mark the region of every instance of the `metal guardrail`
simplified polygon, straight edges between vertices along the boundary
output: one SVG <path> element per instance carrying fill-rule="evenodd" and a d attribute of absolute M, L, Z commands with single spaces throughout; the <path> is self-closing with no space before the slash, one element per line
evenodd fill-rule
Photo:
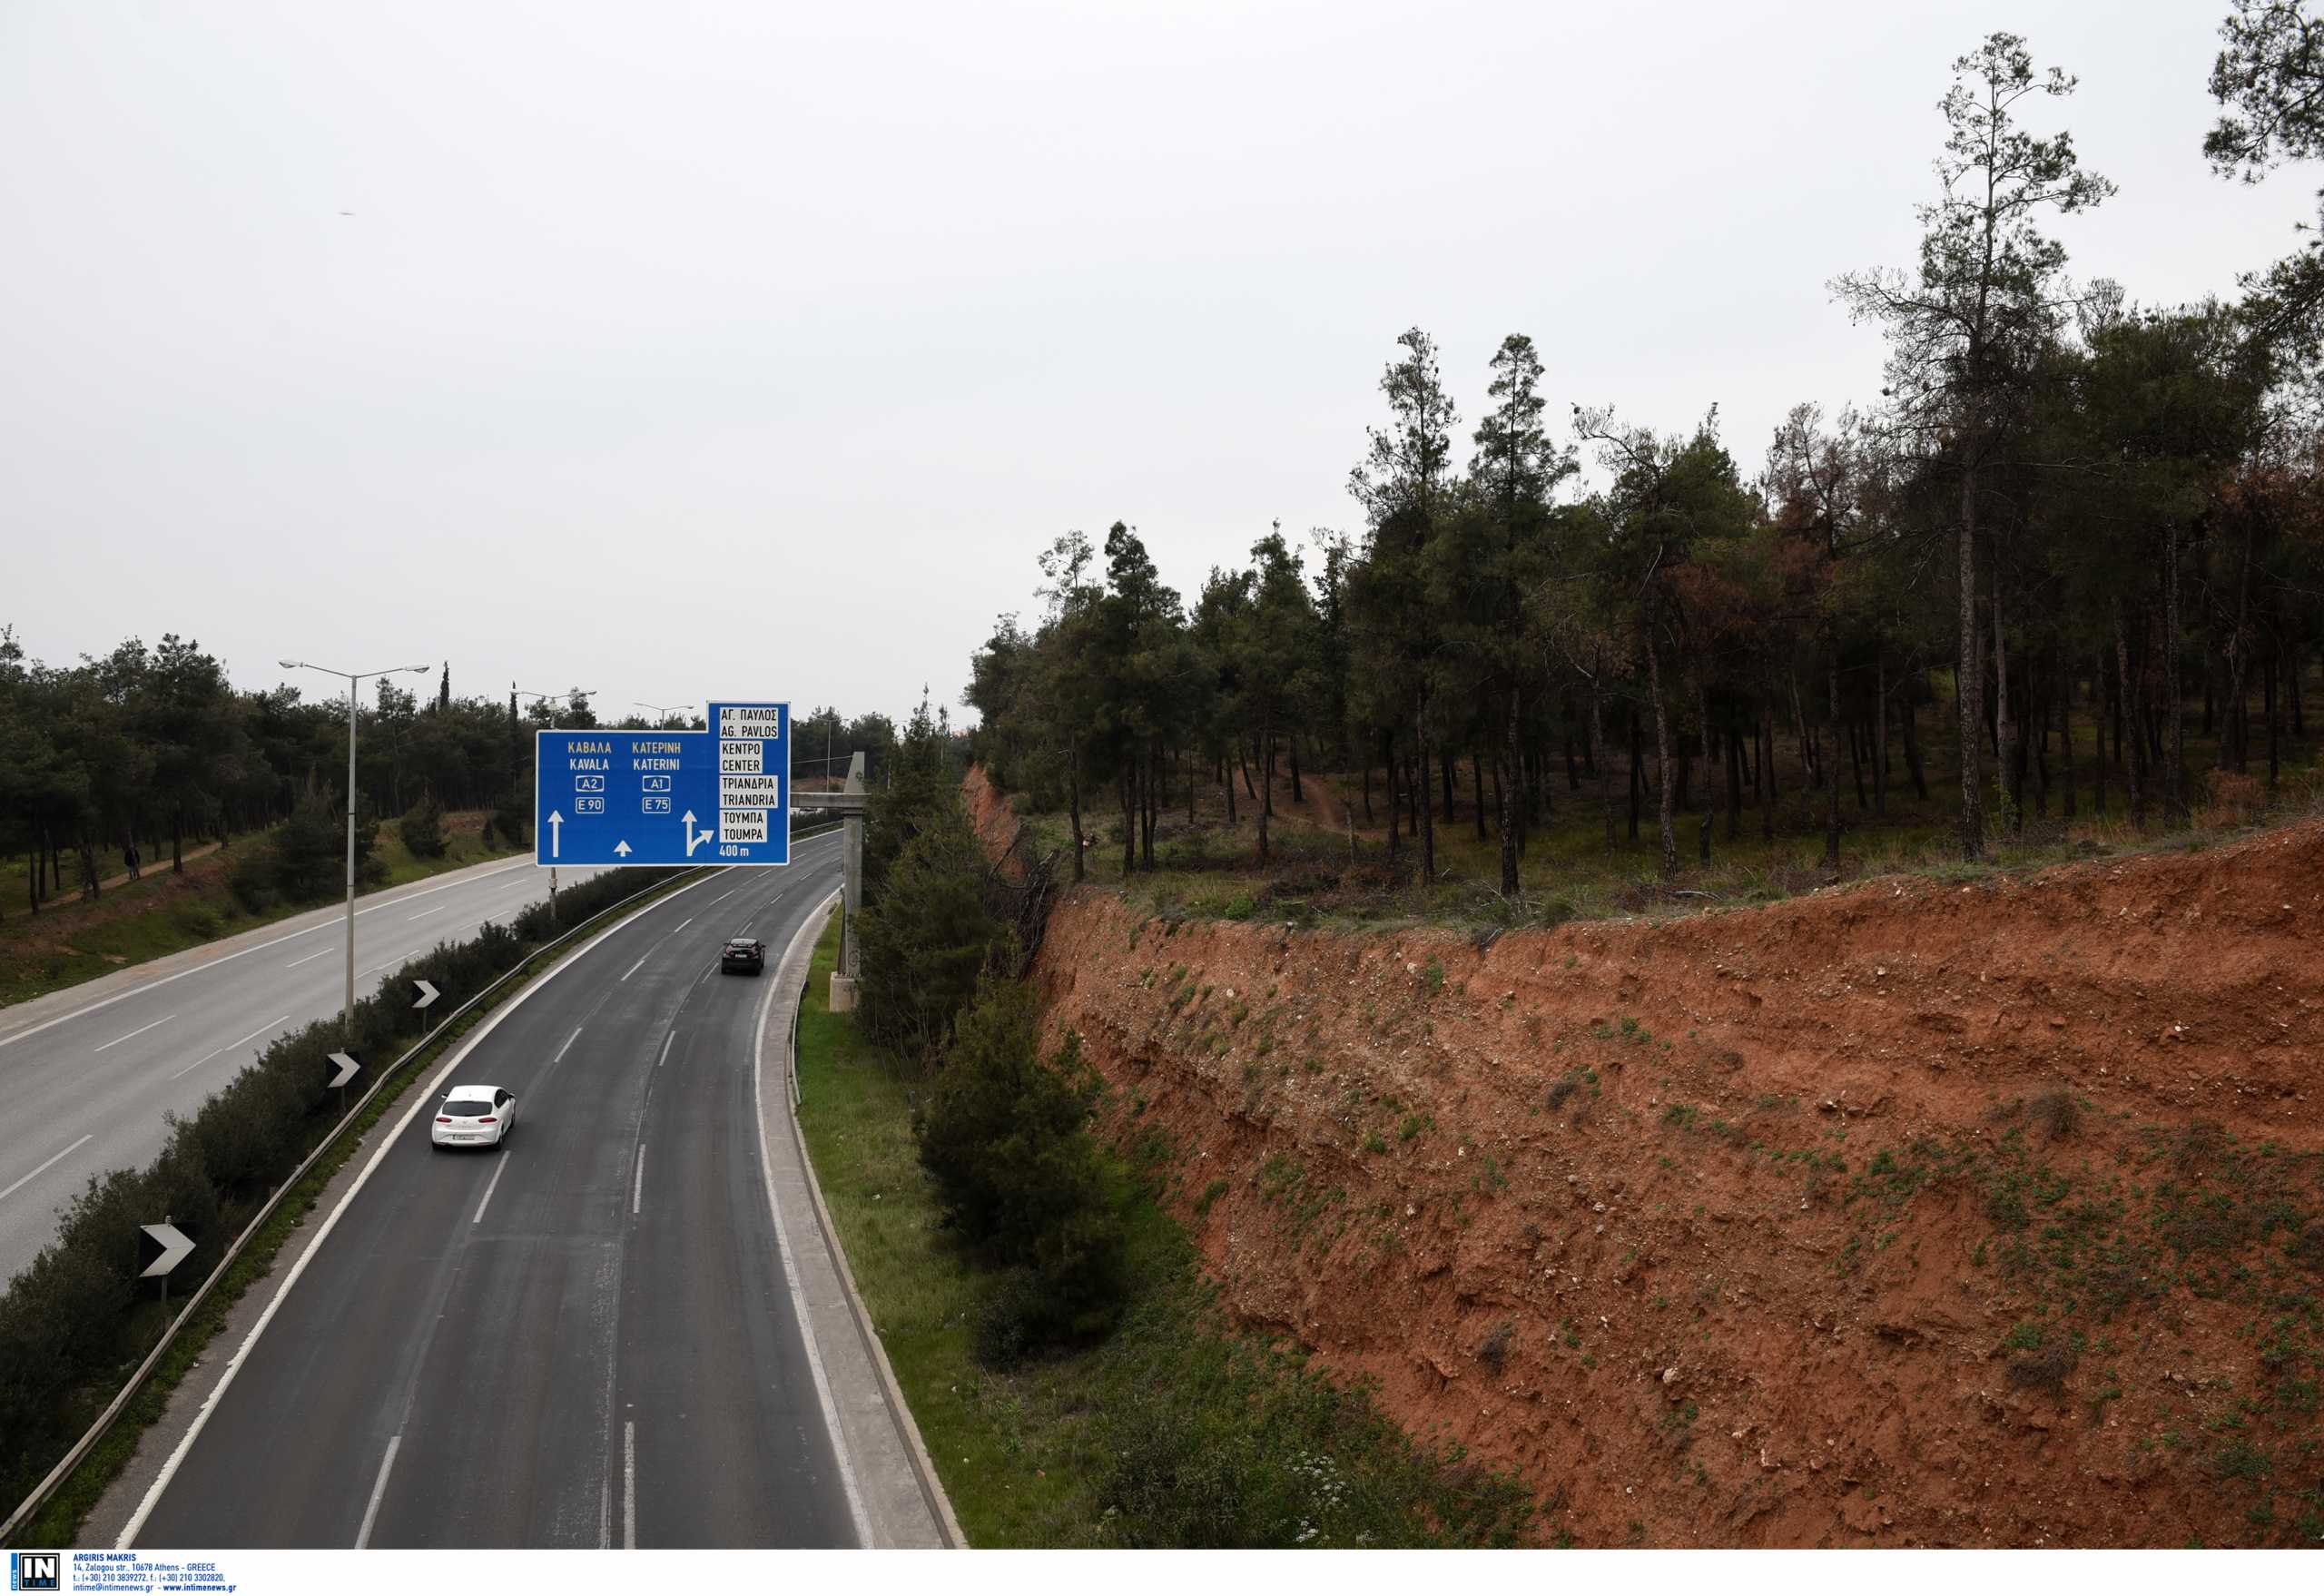
<path fill-rule="evenodd" d="M 539 946 L 440 1020 L 412 1048 L 381 1070 L 369 1088 L 271 1194 L 192 1294 L 154 1345 L 91 1427 L 0 1526 L 0 1544 L 10 1541 L 43 1506 L 102 1440 L 248 1245 L 274 1215 L 284 1199 L 361 1117 L 374 1100 L 411 1061 L 440 1041 L 450 1026 L 542 957 L 637 903 L 639 900 L 678 883 L 681 878 L 670 878 L 639 889 Z M 793 834 L 793 843 L 838 829 L 835 824 Z"/>

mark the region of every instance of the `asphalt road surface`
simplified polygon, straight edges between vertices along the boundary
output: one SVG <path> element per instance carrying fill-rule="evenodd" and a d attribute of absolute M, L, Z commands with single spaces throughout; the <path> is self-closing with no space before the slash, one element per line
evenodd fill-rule
<path fill-rule="evenodd" d="M 573 959 L 477 1040 L 450 1079 L 506 1087 L 518 1098 L 517 1128 L 501 1151 L 431 1149 L 433 1095 L 390 1140 L 283 1294 L 190 1442 L 156 1483 L 133 1542 L 147 1547 L 846 1547 L 858 1540 L 774 1225 L 755 1111 L 754 1043 L 773 978 L 720 974 L 719 945 L 744 930 L 768 942 L 771 964 L 839 881 L 838 847 L 811 841 L 790 869 L 722 872 L 643 912 Z"/>
<path fill-rule="evenodd" d="M 166 1139 L 165 1113 L 189 1114 L 281 1034 L 340 1011 L 344 993 L 344 908 L 311 913 L 0 1011 L 0 1118 L 12 1130 L 0 1143 L 0 1280 L 15 1276 L 54 1236 L 57 1212 L 95 1175 L 148 1162 Z M 547 894 L 547 872 L 523 858 L 464 870 L 429 882 L 358 898 L 357 995 L 367 995 L 383 974 L 445 941 L 463 939 L 487 920 L 505 922 Z M 592 872 L 566 871 L 559 884 L 574 884 Z"/>

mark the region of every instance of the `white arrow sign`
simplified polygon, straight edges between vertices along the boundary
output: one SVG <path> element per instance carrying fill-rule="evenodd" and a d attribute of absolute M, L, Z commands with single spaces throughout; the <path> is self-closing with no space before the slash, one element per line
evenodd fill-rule
<path fill-rule="evenodd" d="M 439 995 L 438 990 L 428 980 L 415 978 L 415 984 L 420 995 L 412 1007 L 416 1010 L 425 1010 L 432 1004 Z"/>
<path fill-rule="evenodd" d="M 560 857 L 561 828 L 564 819 L 559 812 L 554 810 L 547 818 L 552 832 L 551 855 L 553 860 Z"/>
<path fill-rule="evenodd" d="M 613 851 L 618 857 L 625 857 L 633 851 L 625 840 L 618 841 Z"/>
<path fill-rule="evenodd" d="M 193 1250 L 194 1243 L 172 1224 L 141 1226 L 142 1230 L 161 1250 L 155 1259 L 142 1271 L 141 1277 L 165 1276 Z"/>
<path fill-rule="evenodd" d="M 685 843 L 686 854 L 689 859 L 699 844 L 714 840 L 715 833 L 715 828 L 698 833 L 694 830 L 696 817 L 690 809 L 683 816 L 685 831 Z"/>
<path fill-rule="evenodd" d="M 327 1086 L 333 1089 L 344 1087 L 361 1068 L 357 1060 L 344 1052 L 334 1052 L 329 1056 L 330 1062 L 339 1067 L 327 1082 Z"/>

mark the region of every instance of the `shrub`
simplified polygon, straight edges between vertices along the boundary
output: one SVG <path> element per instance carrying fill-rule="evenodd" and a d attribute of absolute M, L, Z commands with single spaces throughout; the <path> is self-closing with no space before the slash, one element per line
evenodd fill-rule
<path fill-rule="evenodd" d="M 977 1258 L 1001 1270 L 1028 1272 L 1031 1285 L 997 1281 L 990 1291 L 977 1339 L 1001 1355 L 1017 1355 L 1039 1346 L 1095 1338 L 1111 1328 L 1126 1292 L 1123 1227 L 1107 1192 L 1100 1153 L 1086 1127 L 1098 1088 L 1072 1039 L 1053 1060 L 1041 1060 L 1033 994 L 1022 982 L 988 980 L 960 1020 L 935 1089 L 915 1118 L 921 1161 L 931 1177 L 945 1221 Z"/>
<path fill-rule="evenodd" d="M 957 800 L 930 815 L 888 868 L 889 891 L 859 915 L 862 1024 L 875 1039 L 909 1056 L 925 1058 L 941 1045 L 955 1018 L 977 993 L 979 976 L 1001 941 L 1002 929 L 987 911 L 983 896 L 984 858 L 963 809 Z"/>
<path fill-rule="evenodd" d="M 272 905 L 278 897 L 279 861 L 275 849 L 268 842 L 241 849 L 228 874 L 228 890 L 238 905 L 248 913 L 261 913 Z"/>
<path fill-rule="evenodd" d="M 400 818 L 399 824 L 399 834 L 406 850 L 416 858 L 433 859 L 443 857 L 447 850 L 447 840 L 443 832 L 443 808 L 431 793 L 425 796 Z"/>

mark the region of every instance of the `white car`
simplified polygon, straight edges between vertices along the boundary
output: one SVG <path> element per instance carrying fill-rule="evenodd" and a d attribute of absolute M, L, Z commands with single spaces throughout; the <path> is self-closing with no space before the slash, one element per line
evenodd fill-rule
<path fill-rule="evenodd" d="M 436 1113 L 430 1134 L 432 1146 L 437 1148 L 468 1146 L 501 1147 L 514 1125 L 517 1102 L 510 1092 L 489 1085 L 466 1084 L 452 1087 Z"/>

